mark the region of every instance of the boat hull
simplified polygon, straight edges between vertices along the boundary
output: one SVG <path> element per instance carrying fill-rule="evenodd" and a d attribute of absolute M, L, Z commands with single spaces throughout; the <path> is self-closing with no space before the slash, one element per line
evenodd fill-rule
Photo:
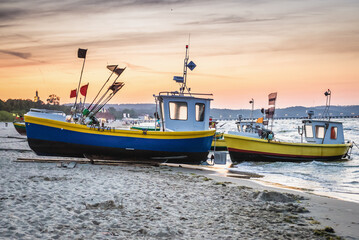
<path fill-rule="evenodd" d="M 88 127 L 83 125 L 53 120 L 34 117 L 25 115 L 25 118 L 29 147 L 39 155 L 53 156 L 82 157 L 119 160 L 128 159 L 142 160 L 145 159 L 157 162 L 169 161 L 174 162 L 198 164 L 202 161 L 206 161 L 214 133 L 214 131 L 169 132 L 146 131 L 136 130 L 117 130 L 109 128 L 105 129 Z"/>
<path fill-rule="evenodd" d="M 217 140 L 213 140 L 211 146 L 211 150 L 220 151 L 227 151 L 227 145 L 224 139 L 215 139 Z"/>
<path fill-rule="evenodd" d="M 317 144 L 295 143 L 272 141 L 229 134 L 225 134 L 224 137 L 226 141 L 228 150 L 232 160 L 236 162 L 247 161 L 314 161 L 312 160 L 321 161 L 331 161 L 340 160 L 345 157 L 351 145 L 350 143 L 346 144 Z"/>
<path fill-rule="evenodd" d="M 22 135 L 26 135 L 26 129 L 25 122 L 13 122 L 13 126 L 14 124 L 15 129 L 18 133 Z"/>

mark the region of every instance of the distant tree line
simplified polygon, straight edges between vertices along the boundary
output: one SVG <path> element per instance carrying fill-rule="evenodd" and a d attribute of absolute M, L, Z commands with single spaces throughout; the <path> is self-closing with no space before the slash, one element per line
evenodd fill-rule
<path fill-rule="evenodd" d="M 13 114 L 17 115 L 22 116 L 26 113 L 32 108 L 47 109 L 62 111 L 69 115 L 71 108 L 72 107 L 62 105 L 45 103 L 41 101 L 35 102 L 29 99 L 23 100 L 25 99 L 9 99 L 5 101 L 0 100 L 0 121 L 13 121 L 14 119 Z"/>

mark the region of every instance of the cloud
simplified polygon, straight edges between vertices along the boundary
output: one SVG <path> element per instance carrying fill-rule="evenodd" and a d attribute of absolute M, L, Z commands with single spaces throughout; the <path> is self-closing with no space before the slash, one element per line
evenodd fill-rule
<path fill-rule="evenodd" d="M 18 57 L 24 59 L 28 59 L 33 55 L 30 53 L 25 53 L 10 51 L 4 50 L 0 50 L 0 53 L 6 54 Z"/>
<path fill-rule="evenodd" d="M 22 15 L 27 11 L 25 11 L 21 9 L 14 8 L 12 9 L 0 8 L 0 20 L 2 21 L 11 20 L 17 18 L 17 17 Z"/>
<path fill-rule="evenodd" d="M 254 18 L 237 16 L 231 15 L 232 16 L 221 17 L 209 19 L 205 19 L 201 21 L 196 21 L 184 23 L 184 25 L 204 25 L 223 24 L 244 23 L 259 22 L 264 22 L 280 20 L 281 19 L 280 17 L 266 18 Z"/>

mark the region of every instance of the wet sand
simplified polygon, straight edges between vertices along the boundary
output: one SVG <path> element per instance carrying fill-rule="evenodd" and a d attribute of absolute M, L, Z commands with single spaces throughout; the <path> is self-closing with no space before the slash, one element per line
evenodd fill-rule
<path fill-rule="evenodd" d="M 6 127 L 0 122 L 0 149 L 18 149 L 13 151 L 0 150 L 0 239 L 241 239 L 324 239 L 339 236 L 349 239 L 359 239 L 359 204 L 314 195 L 305 192 L 265 186 L 250 180 L 222 176 L 224 172 L 165 166 L 129 165 L 112 166 L 83 164 L 78 164 L 73 168 L 59 167 L 56 163 L 16 162 L 16 158 L 39 158 L 29 148 L 25 139 L 7 138 L 9 136 L 19 136 L 11 126 Z"/>

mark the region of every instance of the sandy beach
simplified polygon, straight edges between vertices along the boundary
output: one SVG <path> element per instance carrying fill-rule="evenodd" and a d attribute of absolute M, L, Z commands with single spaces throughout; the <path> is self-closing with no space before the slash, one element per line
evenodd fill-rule
<path fill-rule="evenodd" d="M 0 239 L 341 239 L 359 239 L 359 204 L 315 195 L 308 192 L 261 185 L 256 180 L 227 177 L 223 172 L 182 167 L 137 165 L 124 164 L 117 166 L 78 164 L 73 168 L 60 167 L 55 163 L 16 162 L 17 158 L 40 158 L 30 151 L 26 141 L 17 134 L 11 124 L 7 127 L 0 123 L 0 189 Z"/>

